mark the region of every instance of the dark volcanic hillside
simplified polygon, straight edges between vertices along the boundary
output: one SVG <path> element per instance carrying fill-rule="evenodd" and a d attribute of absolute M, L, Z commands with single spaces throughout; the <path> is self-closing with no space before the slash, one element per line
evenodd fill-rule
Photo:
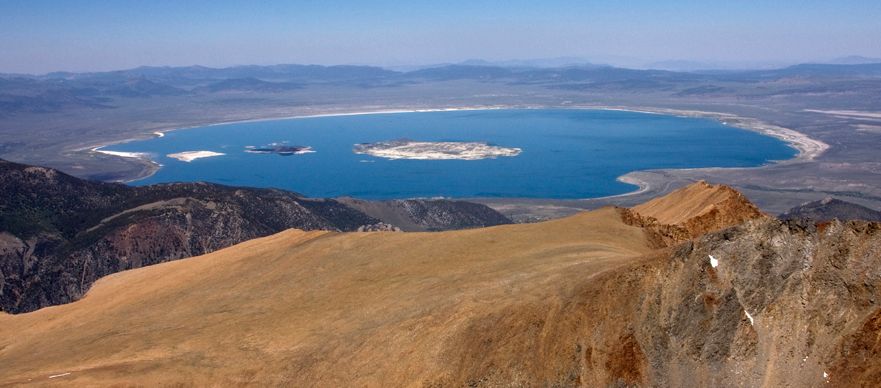
<path fill-rule="evenodd" d="M 854 220 L 881 221 L 881 212 L 859 205 L 832 198 L 828 198 L 818 201 L 810 202 L 794 208 L 780 215 L 779 218 L 784 219 L 808 219 L 818 221 L 826 221 L 834 219 L 845 220 Z"/>
<path fill-rule="evenodd" d="M 137 187 L 81 180 L 51 169 L 0 162 L 0 186 L 3 200 L 0 204 L 0 306 L 4 311 L 21 312 L 70 301 L 80 297 L 97 278 L 119 271 L 206 253 L 250 239 L 292 228 L 308 230 L 322 229 L 351 231 L 380 221 L 335 201 L 306 199 L 292 193 L 273 190 L 233 188 L 210 184 L 174 184 Z"/>
<path fill-rule="evenodd" d="M 512 223 L 511 220 L 485 205 L 467 202 L 440 199 L 434 200 L 413 199 L 403 200 L 375 201 L 368 201 L 349 198 L 338 198 L 339 201 L 367 214 L 408 231 L 434 231 L 492 226 Z"/>
<path fill-rule="evenodd" d="M 11 312 L 22 312 L 71 301 L 80 297 L 96 279 L 115 272 L 207 253 L 248 240 L 289 229 L 354 231 L 360 229 L 383 229 L 388 223 L 334 200 L 305 198 L 294 193 L 276 190 L 227 187 L 213 184 L 197 183 L 168 184 L 139 187 L 81 180 L 48 168 L 34 167 L 0 161 L 0 297 L 0 310 Z M 448 214 L 440 221 L 431 218 L 436 229 L 454 229 L 474 220 L 489 225 L 511 222 L 483 205 L 425 201 L 420 205 L 431 214 Z M 480 207 L 482 211 L 466 218 L 455 206 Z"/>

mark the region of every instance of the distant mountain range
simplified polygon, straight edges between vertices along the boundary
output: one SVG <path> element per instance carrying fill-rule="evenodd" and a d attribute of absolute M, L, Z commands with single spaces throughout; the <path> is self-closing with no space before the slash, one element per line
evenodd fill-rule
<path fill-rule="evenodd" d="M 425 82 L 443 82 L 463 80 L 540 86 L 553 89 L 574 90 L 584 89 L 626 91 L 666 90 L 678 95 L 719 94 L 741 87 L 794 77 L 826 79 L 833 78 L 881 78 L 881 63 L 862 63 L 872 59 L 851 57 L 841 61 L 855 64 L 801 64 L 778 69 L 734 71 L 702 71 L 682 72 L 662 70 L 637 70 L 563 60 L 553 61 L 523 61 L 489 62 L 476 60 L 403 72 L 368 66 L 277 65 L 269 66 L 241 66 L 225 68 L 212 68 L 200 66 L 178 67 L 144 67 L 110 72 L 82 73 L 59 72 L 42 75 L 0 75 L 0 115 L 21 112 L 43 113 L 57 111 L 72 107 L 102 108 L 113 107 L 113 99 L 210 95 L 220 93 L 283 93 L 315 85 L 367 88 L 386 88 Z M 790 93 L 795 86 L 777 85 L 786 89 L 753 88 L 750 93 Z M 838 83 L 822 86 L 823 90 L 838 87 L 849 91 L 854 86 Z"/>

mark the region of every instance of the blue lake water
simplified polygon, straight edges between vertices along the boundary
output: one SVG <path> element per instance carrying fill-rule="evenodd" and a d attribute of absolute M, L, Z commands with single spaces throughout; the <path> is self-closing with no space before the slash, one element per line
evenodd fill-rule
<path fill-rule="evenodd" d="M 155 175 L 132 183 L 136 185 L 181 181 L 210 181 L 229 185 L 283 188 L 314 197 L 351 196 L 370 199 L 425 197 L 587 198 L 620 194 L 635 190 L 634 186 L 616 181 L 617 177 L 631 171 L 662 168 L 741 167 L 756 166 L 793 157 L 797 152 L 782 141 L 750 131 L 726 126 L 714 120 L 617 111 L 544 109 L 540 110 L 499 110 L 399 113 L 303 118 L 218 125 L 168 132 L 164 137 L 109 146 L 107 150 L 151 153 L 156 161 L 164 165 Z M 402 139 L 421 141 L 475 141 L 523 149 L 519 156 L 479 160 L 390 160 L 352 153 L 353 144 Z M 245 146 L 260 146 L 277 142 L 311 147 L 317 152 L 290 156 L 245 153 Z M 221 152 L 227 155 L 200 159 L 188 163 L 169 158 L 167 154 L 197 150 Z"/>

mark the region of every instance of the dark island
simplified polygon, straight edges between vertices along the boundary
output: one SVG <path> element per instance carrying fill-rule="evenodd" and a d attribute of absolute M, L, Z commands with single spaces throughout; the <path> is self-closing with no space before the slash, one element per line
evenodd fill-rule
<path fill-rule="evenodd" d="M 246 152 L 250 153 L 269 154 L 276 154 L 284 156 L 288 156 L 315 152 L 310 146 L 293 146 L 277 143 L 273 143 L 268 145 L 259 147 L 251 146 L 246 147 Z"/>

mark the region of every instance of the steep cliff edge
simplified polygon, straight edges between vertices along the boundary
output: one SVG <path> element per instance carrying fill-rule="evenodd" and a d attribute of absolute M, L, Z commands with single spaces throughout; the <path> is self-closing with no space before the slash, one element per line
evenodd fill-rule
<path fill-rule="evenodd" d="M 449 386 L 476 383 L 479 387 L 513 383 L 521 384 L 571 386 L 692 386 L 741 387 L 869 386 L 881 380 L 881 326 L 881 224 L 864 222 L 832 223 L 819 228 L 765 218 L 707 235 L 669 251 L 659 252 L 641 261 L 578 284 L 568 292 L 546 302 L 496 308 L 474 321 L 447 346 L 448 359 L 455 360 L 448 377 L 438 380 Z M 460 362 L 454 355 L 466 355 Z"/>

